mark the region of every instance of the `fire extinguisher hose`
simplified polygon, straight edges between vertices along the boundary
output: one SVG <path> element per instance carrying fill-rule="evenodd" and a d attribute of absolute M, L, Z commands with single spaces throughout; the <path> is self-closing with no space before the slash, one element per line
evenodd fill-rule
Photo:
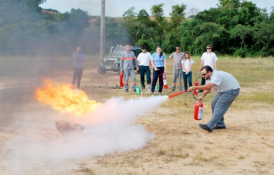
<path fill-rule="evenodd" d="M 195 100 L 199 100 L 199 99 L 195 97 L 194 93 L 193 92 L 193 97 Z"/>
<path fill-rule="evenodd" d="M 185 93 L 185 91 L 183 91 L 173 94 L 172 94 L 167 97 L 171 98 L 179 95 Z"/>

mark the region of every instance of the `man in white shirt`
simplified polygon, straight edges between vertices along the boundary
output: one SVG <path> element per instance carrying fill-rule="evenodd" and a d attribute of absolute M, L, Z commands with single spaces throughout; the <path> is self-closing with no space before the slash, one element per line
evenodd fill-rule
<path fill-rule="evenodd" d="M 202 57 L 201 58 L 201 62 L 200 71 L 202 67 L 206 65 L 210 66 L 213 70 L 217 70 L 217 60 L 218 60 L 216 55 L 215 53 L 210 50 L 212 50 L 212 46 L 211 45 L 207 45 L 207 52 L 203 53 Z M 204 85 L 205 83 L 205 79 L 202 77 L 201 85 Z M 201 90 L 200 92 L 202 92 Z"/>
<path fill-rule="evenodd" d="M 152 58 L 151 54 L 148 52 L 147 51 L 145 46 L 142 46 L 142 52 L 139 54 L 137 59 L 139 68 L 140 77 L 142 88 L 143 89 L 145 89 L 145 82 L 144 77 L 146 73 L 146 75 L 148 88 L 150 89 L 151 87 L 151 78 L 150 65 L 150 61 Z"/>
<path fill-rule="evenodd" d="M 201 73 L 203 77 L 207 80 L 209 80 L 209 83 L 205 85 L 199 86 L 195 86 L 189 87 L 188 92 L 191 92 L 195 90 L 204 90 L 203 94 L 202 95 L 199 99 L 199 100 L 203 100 L 203 99 L 210 91 L 214 86 L 217 86 L 217 93 L 212 102 L 211 103 L 212 113 L 212 117 L 210 121 L 206 124 L 199 124 L 199 126 L 203 129 L 209 131 L 207 132 L 212 132 L 214 128 L 215 129 L 226 129 L 226 127 L 224 121 L 224 115 L 232 103 L 236 98 L 239 94 L 240 90 L 240 85 L 236 78 L 227 72 L 214 70 L 214 72 L 210 66 L 203 66 L 205 67 L 201 68 Z"/>

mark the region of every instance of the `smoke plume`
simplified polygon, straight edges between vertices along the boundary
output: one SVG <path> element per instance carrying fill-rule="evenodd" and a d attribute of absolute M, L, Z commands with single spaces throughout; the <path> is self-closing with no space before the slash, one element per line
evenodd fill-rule
<path fill-rule="evenodd" d="M 47 121 L 44 118 L 38 120 L 48 126 L 36 126 L 37 128 L 48 129 L 53 127 L 54 121 L 59 119 L 77 123 L 85 126 L 84 132 L 79 132 L 63 135 L 57 133 L 50 137 L 40 134 L 36 134 L 33 132 L 20 134 L 18 137 L 6 143 L 5 148 L 10 150 L 9 156 L 5 157 L 5 166 L 11 170 L 19 172 L 35 169 L 45 164 L 61 163 L 61 161 L 79 159 L 85 158 L 91 156 L 102 156 L 110 153 L 126 151 L 139 149 L 147 145 L 149 141 L 154 139 L 154 133 L 151 133 L 146 130 L 145 126 L 135 124 L 136 120 L 141 117 L 152 111 L 155 111 L 159 105 L 166 101 L 169 98 L 166 96 L 154 96 L 147 98 L 142 98 L 126 100 L 122 97 L 109 99 L 103 105 L 99 107 L 90 114 L 83 117 L 70 117 L 66 118 L 65 116 L 54 117 Z M 19 125 L 30 128 L 30 124 L 21 124 Z"/>

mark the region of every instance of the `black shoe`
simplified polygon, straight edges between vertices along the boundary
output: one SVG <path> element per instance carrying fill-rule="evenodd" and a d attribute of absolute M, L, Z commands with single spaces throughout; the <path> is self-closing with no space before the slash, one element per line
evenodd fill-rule
<path fill-rule="evenodd" d="M 226 129 L 226 126 L 221 127 L 217 126 L 216 126 L 212 129 Z"/>
<path fill-rule="evenodd" d="M 203 90 L 199 90 L 198 93 L 203 93 Z"/>
<path fill-rule="evenodd" d="M 136 92 L 136 89 L 133 89 L 134 92 Z"/>
<path fill-rule="evenodd" d="M 212 131 L 206 124 L 199 124 L 200 127 L 205 130 L 209 132 L 213 132 Z"/>
<path fill-rule="evenodd" d="M 145 86 L 143 86 L 142 89 L 145 89 Z"/>
<path fill-rule="evenodd" d="M 128 92 L 128 89 L 126 89 L 125 92 Z"/>

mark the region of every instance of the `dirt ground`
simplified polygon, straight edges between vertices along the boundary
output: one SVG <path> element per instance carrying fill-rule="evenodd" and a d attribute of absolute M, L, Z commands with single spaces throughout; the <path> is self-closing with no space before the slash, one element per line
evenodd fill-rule
<path fill-rule="evenodd" d="M 204 102 L 204 117 L 202 121 L 195 121 L 193 118 L 193 110 L 195 101 L 193 100 L 179 108 L 169 107 L 169 104 L 164 104 L 158 109 L 139 119 L 137 123 L 145 125 L 148 131 L 155 133 L 155 139 L 149 142 L 147 146 L 139 150 L 108 154 L 108 155 L 100 157 L 88 156 L 84 159 L 78 160 L 67 160 L 55 165 L 47 164 L 22 172 L 18 174 L 80 174 L 151 174 L 155 175 L 166 174 L 176 175 L 183 174 L 274 174 L 274 139 L 273 104 L 260 103 L 258 102 L 242 104 L 237 104 L 228 111 L 225 116 L 225 121 L 227 126 L 227 130 L 215 130 L 211 133 L 204 131 L 198 127 L 198 123 L 205 123 L 210 119 L 211 115 L 210 102 Z M 0 174 L 14 174 L 6 165 L 6 161 L 11 151 L 2 147 L 10 140 L 16 137 L 17 133 L 40 132 L 48 137 L 59 135 L 50 116 L 51 115 L 57 113 L 51 109 L 40 104 L 33 99 L 34 88 L 41 85 L 41 79 L 34 79 L 30 78 L 18 79 L 1 78 L 0 81 L 1 100 L 7 99 L 6 105 L 1 105 L 0 152 Z M 118 77 L 117 73 L 109 72 L 105 75 L 98 75 L 95 67 L 91 70 L 85 70 L 83 75 L 82 84 L 83 90 L 87 93 L 90 98 L 103 103 L 107 99 L 113 96 L 138 97 L 132 92 L 125 94 L 124 89 L 119 89 L 104 87 L 100 88 L 94 87 L 94 84 L 99 85 L 118 85 Z M 66 83 L 71 81 L 72 71 L 57 72 L 51 79 L 60 83 Z M 34 121 L 41 122 L 41 118 L 50 125 L 36 130 L 40 124 L 33 122 L 36 127 L 24 128 L 20 127 L 20 121 L 24 118 L 24 122 L 29 120 Z M 254 88 L 244 88 L 240 90 L 244 93 L 257 90 Z M 183 98 L 191 94 L 183 94 L 179 98 Z M 165 91 L 164 94 L 170 94 L 170 91 Z M 150 96 L 144 92 L 143 96 Z M 171 100 L 164 103 L 170 103 L 172 99 Z M 18 104 L 15 109 L 14 104 Z"/>

